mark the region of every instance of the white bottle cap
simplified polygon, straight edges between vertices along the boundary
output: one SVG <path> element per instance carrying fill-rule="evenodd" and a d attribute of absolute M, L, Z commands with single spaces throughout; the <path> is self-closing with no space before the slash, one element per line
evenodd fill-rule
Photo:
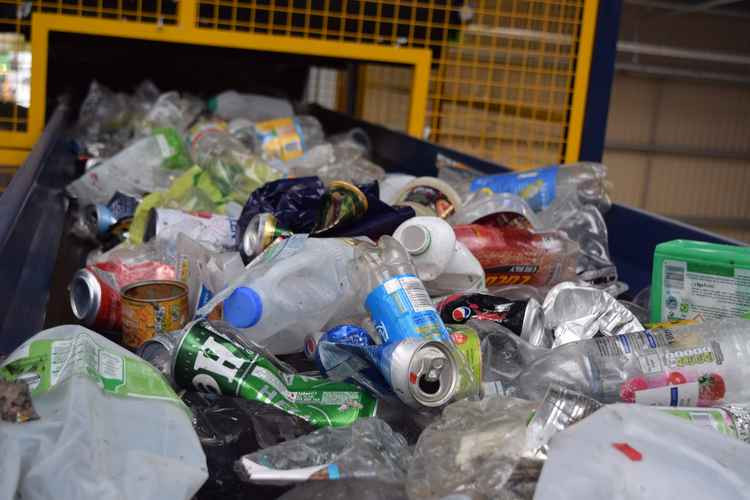
<path fill-rule="evenodd" d="M 401 235 L 401 243 L 410 254 L 415 256 L 424 253 L 429 247 L 431 242 L 430 231 L 422 225 L 413 225 L 405 227 Z"/>

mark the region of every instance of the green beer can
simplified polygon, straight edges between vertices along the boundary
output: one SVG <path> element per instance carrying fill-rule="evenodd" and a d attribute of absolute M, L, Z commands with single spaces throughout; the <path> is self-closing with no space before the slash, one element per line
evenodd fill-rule
<path fill-rule="evenodd" d="M 179 387 L 195 389 L 202 392 L 212 392 L 266 403 L 303 419 L 318 427 L 331 426 L 346 426 L 361 418 L 375 416 L 377 400 L 357 386 L 342 382 L 333 382 L 325 379 L 284 372 L 261 353 L 253 351 L 233 341 L 207 321 L 201 320 L 190 324 L 183 330 L 172 354 L 171 375 Z"/>

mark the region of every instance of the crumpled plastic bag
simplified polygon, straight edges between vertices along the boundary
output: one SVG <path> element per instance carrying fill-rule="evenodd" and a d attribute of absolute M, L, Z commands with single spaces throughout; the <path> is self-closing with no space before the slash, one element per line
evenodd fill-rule
<path fill-rule="evenodd" d="M 554 331 L 554 337 L 553 348 L 574 341 L 589 339 L 599 334 L 609 336 L 635 332 L 644 330 L 643 326 L 631 311 L 605 291 L 591 286 L 569 282 L 565 282 L 557 285 L 550 290 L 545 298 L 543 306 L 545 328 Z"/>
<path fill-rule="evenodd" d="M 494 499 L 531 498 L 541 465 L 522 458 L 526 444 L 526 423 L 537 404 L 533 402 L 509 398 L 505 399 L 486 399 L 479 401 L 461 401 L 446 407 L 440 420 L 430 425 L 422 434 L 417 444 L 409 468 L 406 486 L 409 499 L 431 499 L 460 494 L 462 498 L 490 498 Z"/>
<path fill-rule="evenodd" d="M 643 405 L 614 404 L 605 406 L 580 422 L 554 436 L 549 443 L 549 454 L 536 487 L 535 499 L 573 499 L 578 500 L 612 498 L 625 499 L 655 498 L 681 500 L 689 498 L 750 498 L 750 480 L 747 474 L 747 464 L 750 460 L 750 445 Z"/>
<path fill-rule="evenodd" d="M 302 419 L 270 405 L 254 401 L 213 394 L 187 392 L 181 397 L 194 414 L 194 426 L 206 455 L 209 473 L 209 478 L 198 494 L 199 498 L 228 500 L 246 498 L 251 495 L 257 498 L 276 497 L 284 489 L 267 485 L 250 485 L 241 481 L 234 471 L 232 464 L 242 456 L 308 434 L 316 429 Z"/>
<path fill-rule="evenodd" d="M 210 175 L 197 166 L 193 166 L 175 179 L 166 191 L 154 192 L 144 197 L 136 209 L 129 231 L 129 241 L 135 244 L 139 244 L 143 241 L 148 221 L 150 209 L 158 207 L 174 208 L 189 212 L 194 211 L 204 211 L 214 213 L 223 213 L 224 204 L 225 200 L 220 190 L 212 180 Z"/>
<path fill-rule="evenodd" d="M 367 478 L 393 482 L 404 481 L 407 464 L 410 458 L 410 451 L 403 436 L 392 431 L 388 424 L 378 418 L 366 418 L 357 421 L 348 427 L 325 427 L 305 436 L 242 457 L 236 464 L 236 470 L 244 480 L 252 482 L 294 482 L 312 479 Z"/>
<path fill-rule="evenodd" d="M 146 362 L 94 332 L 80 326 L 66 325 L 39 332 L 11 354 L 0 368 L 0 378 L 13 381 L 25 381 L 31 389 L 33 404 L 41 419 L 22 424 L 0 423 L 0 441 L 3 455 L 0 470 L 0 498 L 48 499 L 61 500 L 140 499 L 144 500 L 191 499 L 207 477 L 205 456 L 192 426 L 190 414 L 163 377 Z"/>

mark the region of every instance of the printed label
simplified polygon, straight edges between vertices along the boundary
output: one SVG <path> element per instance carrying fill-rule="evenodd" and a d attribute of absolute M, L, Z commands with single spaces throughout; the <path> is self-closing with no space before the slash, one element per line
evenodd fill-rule
<path fill-rule="evenodd" d="M 699 382 L 691 382 L 678 385 L 641 390 L 635 392 L 635 402 L 638 404 L 662 406 L 695 406 L 698 404 L 699 388 Z"/>
<path fill-rule="evenodd" d="M 677 417 L 682 418 L 702 427 L 712 429 L 731 437 L 738 438 L 737 430 L 731 417 L 726 410 L 719 408 L 686 408 L 682 409 L 664 408 L 661 411 Z"/>
<path fill-rule="evenodd" d="M 457 325 L 450 326 L 452 340 L 457 349 L 461 354 L 466 365 L 461 371 L 462 376 L 460 385 L 459 394 L 466 394 L 471 392 L 477 385 L 481 383 L 481 347 L 478 333 L 473 328 Z"/>
<path fill-rule="evenodd" d="M 447 342 L 451 342 L 448 331 L 440 318 L 421 281 L 414 274 L 397 276 L 388 280 L 373 290 L 368 296 L 365 302 L 365 306 L 370 313 L 383 343 L 396 342 L 405 338 L 418 337 L 427 340 L 435 340 Z"/>
<path fill-rule="evenodd" d="M 279 158 L 284 161 L 288 161 L 295 158 L 302 156 L 303 152 L 302 133 L 294 119 L 290 117 L 266 121 L 255 124 L 255 129 L 265 155 L 274 158 Z"/>
<path fill-rule="evenodd" d="M 162 158 L 165 159 L 171 157 L 174 153 L 167 140 L 163 134 L 157 134 L 155 137 L 161 153 Z"/>
<path fill-rule="evenodd" d="M 471 192 L 486 190 L 497 193 L 511 193 L 516 194 L 525 199 L 533 210 L 538 211 L 548 207 L 556 197 L 556 179 L 559 167 L 555 166 L 547 167 L 525 172 L 514 172 L 480 177 L 471 182 L 470 188 Z"/>
<path fill-rule="evenodd" d="M 32 341 L 25 356 L 13 360 L 0 368 L 0 378 L 11 381 L 22 380 L 29 382 L 32 397 L 51 391 L 58 385 L 74 376 L 85 376 L 98 384 L 102 390 L 116 396 L 160 399 L 175 402 L 182 406 L 181 401 L 158 371 L 148 363 L 140 359 L 110 351 L 100 345 L 94 337 L 85 333 L 81 333 L 69 339 Z"/>
<path fill-rule="evenodd" d="M 308 234 L 296 234 L 284 239 L 278 239 L 274 242 L 262 253 L 257 257 L 262 262 L 270 262 L 287 258 L 292 256 L 301 251 L 304 246 L 305 241 L 308 237 Z"/>
<path fill-rule="evenodd" d="M 234 396 L 270 404 L 286 412 L 300 417 L 317 426 L 338 425 L 349 425 L 360 417 L 373 416 L 377 402 L 372 397 L 350 384 L 292 374 L 283 373 L 267 359 L 259 354 L 237 345 L 212 328 L 208 323 L 201 322 L 193 325 L 185 335 L 177 349 L 174 378 L 183 387 L 194 387 L 201 391 Z"/>
<path fill-rule="evenodd" d="M 662 267 L 661 321 L 699 318 L 706 320 L 725 318 L 725 317 L 738 318 L 742 317 L 750 311 L 750 270 L 737 268 L 729 265 L 713 264 L 704 264 L 672 260 L 663 260 Z"/>

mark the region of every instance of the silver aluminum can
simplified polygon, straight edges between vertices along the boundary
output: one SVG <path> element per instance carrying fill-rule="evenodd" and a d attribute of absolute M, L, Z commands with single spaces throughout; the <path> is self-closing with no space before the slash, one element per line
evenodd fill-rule
<path fill-rule="evenodd" d="M 385 346 L 383 362 L 389 364 L 388 371 L 392 388 L 399 398 L 408 405 L 414 407 L 439 407 L 448 403 L 455 395 L 459 387 L 459 372 L 457 360 L 447 344 L 436 341 L 427 341 L 414 338 L 407 338 L 402 341 Z"/>

